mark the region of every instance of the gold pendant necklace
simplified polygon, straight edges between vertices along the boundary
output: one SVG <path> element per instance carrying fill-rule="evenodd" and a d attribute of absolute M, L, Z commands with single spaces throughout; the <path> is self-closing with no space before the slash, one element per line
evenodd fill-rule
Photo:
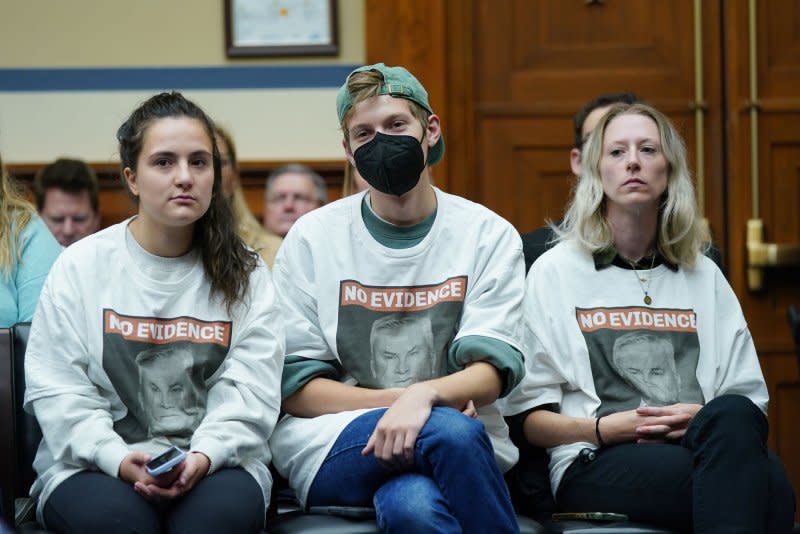
<path fill-rule="evenodd" d="M 636 277 L 644 296 L 643 300 L 646 305 L 651 305 L 653 301 L 649 294 L 649 290 L 652 279 L 652 271 L 654 267 L 655 257 L 655 253 L 653 253 L 651 261 L 651 265 L 649 269 L 650 274 L 645 280 L 640 276 L 635 263 L 627 260 L 631 267 Z M 647 282 L 646 288 L 644 283 Z"/>

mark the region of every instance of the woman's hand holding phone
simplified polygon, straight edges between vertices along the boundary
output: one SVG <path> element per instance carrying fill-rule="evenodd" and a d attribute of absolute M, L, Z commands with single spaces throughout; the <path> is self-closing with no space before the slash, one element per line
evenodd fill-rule
<path fill-rule="evenodd" d="M 134 482 L 134 489 L 141 495 L 150 500 L 159 501 L 175 499 L 191 490 L 197 482 L 207 474 L 210 466 L 210 461 L 203 453 L 197 452 L 186 453 L 186 459 L 170 471 L 154 478 L 152 482 L 138 481 Z M 166 479 L 170 482 L 165 484 Z"/>
<path fill-rule="evenodd" d="M 184 452 L 179 448 L 175 446 L 171 446 L 160 454 L 150 460 L 145 466 L 147 473 L 154 477 L 157 477 L 170 471 L 185 460 L 186 457 Z"/>
<path fill-rule="evenodd" d="M 135 487 L 137 483 L 154 485 L 167 487 L 173 484 L 180 475 L 183 469 L 183 464 L 178 465 L 170 471 L 158 477 L 153 477 L 147 472 L 146 465 L 152 458 L 150 454 L 139 451 L 134 451 L 125 456 L 119 467 L 119 478 L 131 483 Z"/>

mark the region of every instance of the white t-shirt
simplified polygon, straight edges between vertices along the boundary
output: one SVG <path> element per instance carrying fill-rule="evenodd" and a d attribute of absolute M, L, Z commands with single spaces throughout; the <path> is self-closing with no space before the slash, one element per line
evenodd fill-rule
<path fill-rule="evenodd" d="M 199 253 L 192 252 L 176 259 L 151 256 L 131 237 L 127 220 L 88 237 L 66 249 L 54 265 L 42 291 L 26 351 L 26 409 L 35 412 L 44 436 L 33 465 L 39 475 L 30 493 L 39 499 L 38 514 L 54 488 L 70 475 L 92 468 L 116 477 L 123 457 L 135 450 L 156 454 L 171 444 L 206 454 L 211 462 L 210 473 L 222 467 L 241 466 L 257 480 L 268 504 L 271 480 L 267 467 L 271 455 L 266 443 L 279 414 L 284 343 L 270 273 L 261 260 L 250 277 L 250 293 L 229 314 L 219 295 L 212 295 Z"/>
<path fill-rule="evenodd" d="M 360 212 L 363 195 L 353 195 L 308 213 L 297 221 L 282 244 L 273 271 L 286 325 L 287 355 L 336 362 L 344 368 L 343 382 L 381 388 L 445 375 L 447 348 L 451 342 L 465 336 L 482 336 L 499 340 L 520 351 L 522 331 L 521 304 L 524 275 L 520 237 L 508 222 L 480 205 L 435 189 L 438 206 L 433 226 L 421 242 L 409 248 L 396 249 L 383 246 L 370 235 Z M 270 441 L 275 467 L 291 484 L 303 504 L 316 473 L 341 431 L 365 410 L 353 410 L 311 418 L 285 417 L 280 420 Z M 517 461 L 518 453 L 508 437 L 507 428 L 495 404 L 482 407 L 478 412 L 492 441 L 499 466 L 506 471 Z M 403 355 L 418 363 L 413 371 L 401 372 L 387 363 L 393 356 L 383 356 L 392 340 L 392 332 L 404 331 L 400 346 L 422 340 L 417 353 Z M 383 320 L 401 316 L 412 324 L 382 329 Z M 370 341 L 374 329 L 375 346 Z"/>
<path fill-rule="evenodd" d="M 516 389 L 500 403 L 505 415 L 513 415 L 538 406 L 556 404 L 563 415 L 588 418 L 647 405 L 667 405 L 679 402 L 702 404 L 722 394 L 738 394 L 748 397 L 764 412 L 767 408 L 768 394 L 753 343 L 739 304 L 731 288 L 715 264 L 702 254 L 693 269 L 671 269 L 666 265 L 636 272 L 611 265 L 597 270 L 592 255 L 569 241 L 556 245 L 537 260 L 527 278 L 524 305 L 526 332 L 526 376 Z M 593 443 L 582 442 L 558 446 L 549 450 L 552 488 L 555 494 L 565 471 L 584 447 L 597 448 Z M 643 302 L 644 288 L 653 299 L 649 306 Z"/>

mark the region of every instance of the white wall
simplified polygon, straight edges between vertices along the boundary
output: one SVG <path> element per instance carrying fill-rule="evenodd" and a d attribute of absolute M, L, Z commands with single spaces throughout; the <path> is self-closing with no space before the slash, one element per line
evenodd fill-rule
<path fill-rule="evenodd" d="M 161 67 L 181 73 L 181 79 L 190 80 L 204 67 L 249 67 L 270 73 L 272 68 L 290 66 L 313 73 L 329 67 L 358 65 L 364 62 L 364 0 L 339 0 L 339 56 L 329 57 L 230 60 L 225 56 L 223 0 L 68 0 L 0 0 L 0 152 L 5 163 L 39 163 L 67 154 L 94 162 L 116 161 L 115 130 L 136 105 L 158 90 L 158 83 L 145 89 L 125 86 L 127 82 L 110 79 L 120 73 L 136 76 L 140 67 Z M 168 87 L 182 91 L 233 133 L 241 160 L 343 159 L 335 107 L 335 93 L 341 81 L 328 75 L 326 84 L 286 86 L 273 80 L 254 88 L 220 87 Z M 65 79 L 90 67 L 113 86 L 112 90 L 83 87 L 49 90 L 48 79 L 61 88 Z M 13 77 L 22 78 L 16 69 L 40 69 L 46 80 L 26 83 L 22 89 L 16 88 Z"/>

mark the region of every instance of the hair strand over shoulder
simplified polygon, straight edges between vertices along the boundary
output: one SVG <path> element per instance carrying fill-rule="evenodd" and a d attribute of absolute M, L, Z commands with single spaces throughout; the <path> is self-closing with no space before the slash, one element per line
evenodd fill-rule
<path fill-rule="evenodd" d="M 220 294 L 229 312 L 236 303 L 242 301 L 248 293 L 250 275 L 257 265 L 258 255 L 248 248 L 239 237 L 231 210 L 222 193 L 221 184 L 221 161 L 214 134 L 214 124 L 201 108 L 177 92 L 165 92 L 153 96 L 136 109 L 117 131 L 122 173 L 126 167 L 135 172 L 147 128 L 156 120 L 173 117 L 184 117 L 200 121 L 209 138 L 212 147 L 214 179 L 211 203 L 206 213 L 195 223 L 192 247 L 200 252 L 206 275 L 210 281 L 212 294 Z"/>

